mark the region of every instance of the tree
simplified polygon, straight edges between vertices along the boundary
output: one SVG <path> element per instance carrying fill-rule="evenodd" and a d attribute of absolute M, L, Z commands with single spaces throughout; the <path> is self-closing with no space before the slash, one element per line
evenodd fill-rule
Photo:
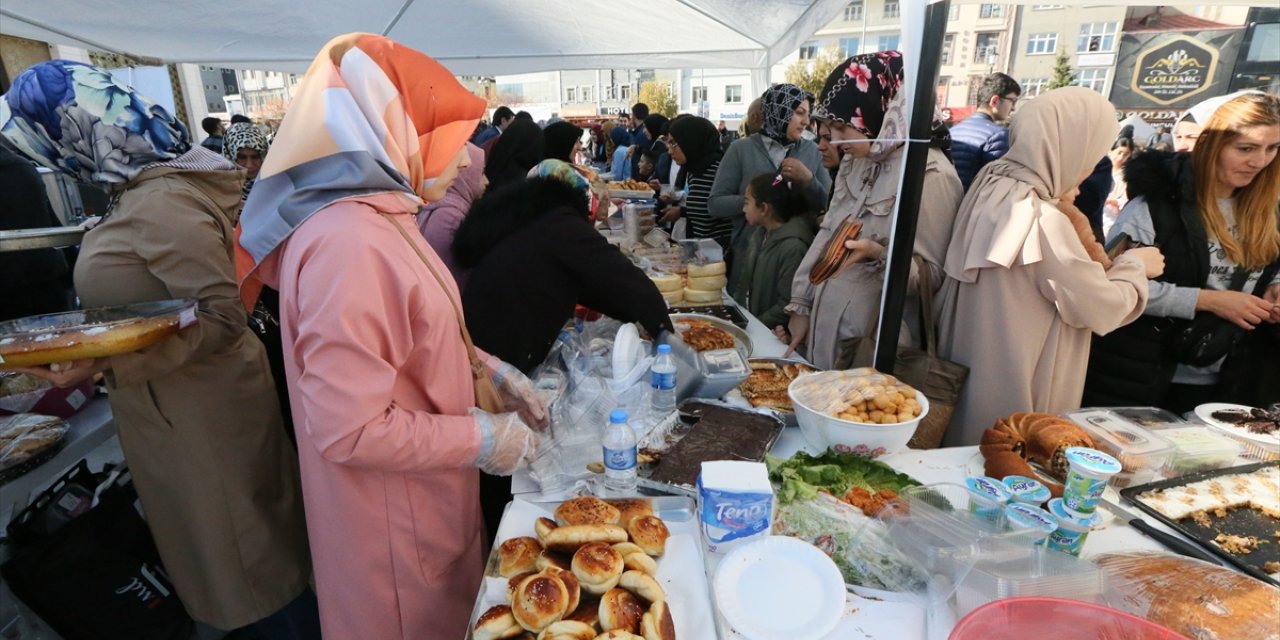
<path fill-rule="evenodd" d="M 645 103 L 649 108 L 651 114 L 659 114 L 671 118 L 677 114 L 677 102 L 668 83 L 657 81 L 646 81 L 641 84 L 637 102 Z"/>
<path fill-rule="evenodd" d="M 1048 90 L 1074 85 L 1076 79 L 1076 75 L 1069 63 L 1069 59 L 1065 52 L 1061 52 L 1056 59 L 1053 71 L 1053 76 L 1047 87 Z"/>
<path fill-rule="evenodd" d="M 819 96 L 828 76 L 846 57 L 836 44 L 832 43 L 818 52 L 812 60 L 798 60 L 790 65 L 785 69 L 784 76 L 786 82 L 799 86 L 815 96 Z"/>

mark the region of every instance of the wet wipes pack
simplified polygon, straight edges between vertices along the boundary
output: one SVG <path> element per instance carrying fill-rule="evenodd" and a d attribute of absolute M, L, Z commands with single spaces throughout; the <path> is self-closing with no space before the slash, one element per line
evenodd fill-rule
<path fill-rule="evenodd" d="M 769 536 L 773 514 L 773 490 L 764 463 L 733 461 L 702 462 L 698 480 L 699 508 L 704 540 L 708 552 L 725 553 L 735 547 L 760 537 Z"/>

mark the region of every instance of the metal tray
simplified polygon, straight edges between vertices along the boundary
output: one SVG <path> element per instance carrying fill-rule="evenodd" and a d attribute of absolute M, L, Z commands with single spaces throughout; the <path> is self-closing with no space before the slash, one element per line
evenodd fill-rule
<path fill-rule="evenodd" d="M 78 245 L 87 231 L 82 225 L 74 227 L 53 227 L 0 231 L 0 252 L 7 252 L 46 248 L 60 248 Z"/>
<path fill-rule="evenodd" d="M 745 330 L 725 320 L 713 316 L 696 313 L 672 313 L 669 318 L 675 323 L 685 320 L 698 320 L 707 322 L 729 333 L 735 339 L 735 346 L 741 353 L 744 359 L 749 359 L 754 349 L 753 343 Z"/>
<path fill-rule="evenodd" d="M 693 306 L 674 306 L 669 308 L 669 312 L 673 314 L 685 314 L 706 315 L 730 322 L 743 329 L 747 328 L 749 322 L 736 305 L 719 305 Z"/>
<path fill-rule="evenodd" d="M 736 458 L 714 458 L 748 460 L 758 462 L 763 461 L 765 454 L 774 447 L 784 428 L 784 423 L 780 418 L 774 415 L 755 412 L 714 400 L 698 399 L 688 399 L 680 404 L 676 415 L 680 419 L 662 424 L 665 429 L 654 428 L 639 444 L 640 449 L 650 449 L 667 454 L 682 440 L 697 430 L 702 417 L 690 408 L 694 405 L 701 404 L 749 414 L 753 417 L 771 421 L 768 436 L 763 444 L 763 450 L 758 457 L 753 456 L 749 458 L 738 454 Z M 697 491 L 695 485 L 654 480 L 651 476 L 663 465 L 661 458 L 657 464 L 640 468 L 639 479 L 640 486 L 659 491 L 697 497 Z"/>
<path fill-rule="evenodd" d="M 109 356 L 132 352 L 150 345 L 196 322 L 197 301 L 191 299 L 177 299 L 74 311 L 56 314 L 33 316 L 0 323 L 0 367 L 40 365 Z"/>
<path fill-rule="evenodd" d="M 1231 509 L 1225 518 L 1209 517 L 1215 527 L 1204 527 L 1190 519 L 1174 521 L 1142 500 L 1140 495 L 1149 491 L 1174 488 L 1206 480 L 1225 476 L 1250 473 L 1263 468 L 1280 466 L 1280 461 L 1272 461 L 1235 467 L 1198 472 L 1167 480 L 1122 489 L 1120 494 L 1140 509 L 1199 545 L 1214 555 L 1253 577 L 1273 585 L 1280 586 L 1280 582 L 1265 572 L 1262 566 L 1269 561 L 1280 561 L 1280 542 L 1275 539 L 1276 521 L 1252 509 Z M 1211 541 L 1220 533 L 1257 537 L 1261 540 L 1267 540 L 1270 544 L 1260 544 L 1248 555 L 1240 556 L 1228 553 Z"/>

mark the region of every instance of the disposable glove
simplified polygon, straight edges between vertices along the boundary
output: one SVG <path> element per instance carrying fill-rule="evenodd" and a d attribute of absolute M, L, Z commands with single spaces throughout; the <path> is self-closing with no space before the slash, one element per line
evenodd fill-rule
<path fill-rule="evenodd" d="M 490 475 L 509 476 L 523 463 L 534 456 L 536 452 L 537 436 L 516 413 L 491 414 L 479 409 L 474 408 L 469 411 L 475 419 L 480 430 L 482 443 L 480 451 L 475 461 L 475 466 Z"/>
<path fill-rule="evenodd" d="M 504 403 L 506 411 L 516 411 L 528 426 L 542 432 L 549 424 L 549 416 L 546 406 L 538 395 L 531 380 L 515 367 L 491 354 L 485 363 Z"/>

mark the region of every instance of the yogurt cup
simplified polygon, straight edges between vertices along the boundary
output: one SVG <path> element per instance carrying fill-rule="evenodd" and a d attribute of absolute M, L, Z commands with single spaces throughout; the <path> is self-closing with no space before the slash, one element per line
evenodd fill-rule
<path fill-rule="evenodd" d="M 1043 545 L 1045 541 L 1058 527 L 1058 521 L 1053 515 L 1037 506 L 1015 502 L 1005 506 L 1005 514 L 1010 527 L 1016 531 L 1029 531 L 1029 540 L 1033 540 L 1035 545 Z"/>
<path fill-rule="evenodd" d="M 1079 518 L 1064 506 L 1064 499 L 1056 498 L 1049 501 L 1048 506 L 1049 513 L 1057 520 L 1058 528 L 1050 534 L 1047 540 L 1047 548 L 1057 550 L 1078 557 L 1091 528 L 1100 521 L 1100 514 L 1095 513 L 1084 519 Z"/>
<path fill-rule="evenodd" d="M 1116 458 L 1100 451 L 1083 447 L 1071 447 L 1066 450 L 1065 456 L 1069 466 L 1062 499 L 1065 508 L 1081 516 L 1093 514 L 1109 479 L 1122 470 L 1122 465 Z"/>
<path fill-rule="evenodd" d="M 999 481 L 986 476 L 967 477 L 966 486 L 970 494 L 969 511 L 981 518 L 995 522 L 1003 512 L 1004 505 L 1009 502 L 1011 495 L 1007 488 Z"/>
<path fill-rule="evenodd" d="M 1052 497 L 1050 490 L 1042 483 L 1035 479 L 1024 476 L 1015 475 L 1004 477 L 1003 483 L 1010 492 L 1012 502 L 1040 507 Z"/>

